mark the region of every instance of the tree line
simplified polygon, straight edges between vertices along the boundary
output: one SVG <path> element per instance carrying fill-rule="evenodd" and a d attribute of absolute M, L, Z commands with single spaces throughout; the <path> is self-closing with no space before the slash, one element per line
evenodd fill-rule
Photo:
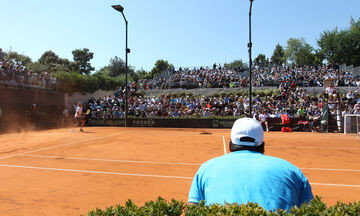
<path fill-rule="evenodd" d="M 4 60 L 11 60 L 37 73 L 41 73 L 45 71 L 49 72 L 58 78 L 62 83 L 61 91 L 70 92 L 78 91 L 83 92 L 94 91 L 98 89 L 110 90 L 120 86 L 125 86 L 125 74 L 126 68 L 125 63 L 121 58 L 116 56 L 110 59 L 108 65 L 103 67 L 96 71 L 91 65 L 90 61 L 93 59 L 94 55 L 88 48 L 76 49 L 72 51 L 73 59 L 72 61 L 65 58 L 61 58 L 51 50 L 44 52 L 38 60 L 33 62 L 30 57 L 11 50 L 5 53 L 0 53 Z M 263 54 L 259 54 L 253 61 L 256 65 L 280 65 L 289 63 L 299 65 L 316 65 L 321 64 L 325 61 L 329 64 L 344 64 L 358 66 L 360 65 L 360 18 L 356 21 L 352 17 L 348 28 L 340 30 L 337 27 L 332 30 L 326 30 L 321 33 L 319 39 L 317 40 L 318 48 L 316 49 L 307 43 L 304 38 L 292 38 L 288 39 L 286 46 L 277 44 L 270 59 Z M 134 67 L 129 66 L 128 70 L 129 80 L 136 81 L 140 79 L 151 79 L 162 72 L 173 67 L 168 61 L 161 59 L 156 61 L 153 68 L 149 71 L 142 69 L 135 71 Z M 247 66 L 241 59 L 224 64 L 224 68 L 233 69 L 239 71 L 244 71 Z"/>
<path fill-rule="evenodd" d="M 286 46 L 284 46 L 277 44 L 270 59 L 263 54 L 259 54 L 253 61 L 254 64 L 263 65 L 280 65 L 289 63 L 299 65 L 317 65 L 321 64 L 325 61 L 329 64 L 333 65 L 342 64 L 360 66 L 360 17 L 357 21 L 351 18 L 350 27 L 340 30 L 337 27 L 332 30 L 326 30 L 321 33 L 319 38 L 317 41 L 318 48 L 316 49 L 306 42 L 304 38 L 292 38 L 288 39 Z M 225 65 L 225 67 L 232 68 L 243 68 L 247 66 L 240 60 L 238 60 Z"/>

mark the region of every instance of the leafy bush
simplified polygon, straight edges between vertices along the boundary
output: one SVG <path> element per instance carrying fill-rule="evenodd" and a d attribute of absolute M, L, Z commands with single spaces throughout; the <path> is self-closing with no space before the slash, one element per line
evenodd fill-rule
<path fill-rule="evenodd" d="M 211 97 L 219 97 L 219 93 L 215 92 L 211 94 Z"/>
<path fill-rule="evenodd" d="M 77 72 L 67 72 L 62 71 L 54 74 L 56 78 L 59 83 L 57 90 L 62 92 L 71 94 L 75 92 L 86 93 L 92 93 L 100 89 L 109 91 L 110 90 L 114 90 L 120 86 L 125 86 L 125 78 L 122 76 L 115 77 L 111 77 L 105 74 L 97 73 L 93 75 L 83 75 Z"/>
<path fill-rule="evenodd" d="M 145 202 L 145 206 L 139 207 L 135 204 L 134 204 L 132 200 L 128 200 L 124 206 L 117 205 L 115 208 L 111 206 L 105 209 L 104 211 L 100 209 L 96 209 L 91 211 L 86 215 L 91 216 L 160 216 L 164 215 L 173 216 L 180 216 L 184 212 L 185 208 L 185 204 L 181 201 L 171 200 L 171 202 L 168 202 L 162 198 L 159 197 L 157 201 Z"/>
<path fill-rule="evenodd" d="M 267 211 L 255 203 L 241 204 L 229 204 L 221 205 L 215 204 L 208 207 L 203 200 L 200 204 L 186 205 L 180 201 L 172 200 L 169 202 L 159 197 L 157 201 L 152 201 L 145 203 L 145 206 L 139 207 L 130 200 L 128 200 L 124 206 L 117 205 L 115 208 L 111 206 L 105 209 L 106 210 L 97 209 L 90 211 L 87 216 L 143 216 L 153 215 L 156 216 L 168 215 L 166 216 L 178 216 L 182 215 L 191 216 L 208 216 L 247 215 L 256 216 L 260 215 L 265 216 L 273 216 L 277 215 L 284 216 L 300 216 L 307 215 L 311 216 L 326 215 L 360 215 L 360 201 L 352 203 L 346 204 L 339 202 L 335 206 L 328 207 L 322 202 L 321 198 L 317 196 L 316 198 L 309 203 L 298 207 L 294 207 L 289 210 L 285 210 Z"/>
<path fill-rule="evenodd" d="M 138 90 L 137 92 L 136 90 L 135 96 L 142 96 L 142 98 L 145 94 L 145 91 L 143 90 Z"/>

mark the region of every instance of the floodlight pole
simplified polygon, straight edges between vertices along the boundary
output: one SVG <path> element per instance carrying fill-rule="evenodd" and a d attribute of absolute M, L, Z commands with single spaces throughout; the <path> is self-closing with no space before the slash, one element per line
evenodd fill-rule
<path fill-rule="evenodd" d="M 248 45 L 249 59 L 249 116 L 251 119 L 252 111 L 252 50 L 251 33 L 251 20 L 252 4 L 254 0 L 250 0 L 249 18 L 249 41 Z"/>
<path fill-rule="evenodd" d="M 126 51 L 125 64 L 125 102 L 125 127 L 127 127 L 128 119 L 128 87 L 127 89 L 128 81 L 128 53 L 130 53 L 130 49 L 128 47 L 128 22 L 123 12 L 124 8 L 120 5 L 112 5 L 113 8 L 121 13 L 124 19 L 126 26 L 125 46 L 126 46 L 125 53 Z"/>

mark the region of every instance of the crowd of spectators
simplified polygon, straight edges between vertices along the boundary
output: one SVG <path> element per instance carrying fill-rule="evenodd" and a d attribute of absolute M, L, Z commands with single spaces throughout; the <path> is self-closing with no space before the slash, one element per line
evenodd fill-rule
<path fill-rule="evenodd" d="M 141 80 L 137 82 L 130 82 L 128 86 L 138 90 L 165 89 L 182 88 L 186 89 L 201 88 L 220 88 L 247 87 L 249 84 L 249 77 L 245 72 L 241 72 L 237 70 L 227 69 L 219 65 L 214 64 L 213 67 L 203 67 L 190 69 L 188 68 L 171 69 L 170 74 L 171 74 L 167 79 L 163 78 L 157 78 L 150 80 Z M 360 77 L 347 72 L 341 71 L 337 68 L 325 65 L 321 66 L 289 66 L 285 65 L 277 66 L 262 66 L 256 65 L 252 71 L 253 76 L 252 85 L 256 87 L 265 86 L 278 86 L 284 82 L 295 82 L 297 86 L 308 87 L 324 87 L 324 80 L 331 79 L 335 79 L 335 86 L 355 86 L 360 87 Z"/>
<path fill-rule="evenodd" d="M 212 68 L 210 67 L 203 67 L 190 69 L 188 68 L 180 68 L 176 71 L 173 67 L 169 71 L 170 76 L 166 78 L 164 77 L 157 77 L 153 79 L 145 80 L 140 80 L 137 82 L 131 82 L 128 86 L 136 89 L 137 90 L 167 89 L 180 88 L 188 89 L 201 88 L 226 88 L 239 87 L 242 81 L 244 86 L 247 85 L 243 82 L 247 81 L 245 77 L 242 78 L 237 71 L 225 68 L 220 65 L 214 64 Z"/>
<path fill-rule="evenodd" d="M 11 60 L 0 60 L 0 82 L 8 84 L 14 84 L 35 87 L 39 87 L 44 88 L 51 89 L 55 90 L 56 86 L 56 78 L 49 73 L 48 72 L 44 72 L 40 74 L 36 73 L 31 70 L 27 69 L 26 67 Z"/>
<path fill-rule="evenodd" d="M 347 72 L 341 71 L 337 68 L 331 67 L 326 65 L 320 66 L 293 66 L 281 65 L 283 66 L 262 67 L 256 66 L 254 69 L 254 86 L 278 86 L 282 82 L 295 82 L 303 86 L 310 87 L 320 87 L 324 86 L 324 80 L 330 79 L 334 79 L 336 83 L 334 84 L 337 86 L 360 86 L 360 77 L 353 76 L 351 73 Z"/>
<path fill-rule="evenodd" d="M 192 95 L 177 97 L 170 94 L 162 94 L 158 96 L 139 96 L 131 95 L 135 92 L 130 92 L 128 107 L 128 115 L 136 117 L 214 117 L 223 116 L 236 117 L 244 115 L 258 117 L 261 113 L 265 114 L 270 118 L 280 117 L 281 113 L 286 113 L 291 117 L 298 117 L 312 121 L 318 121 L 324 110 L 324 104 L 328 102 L 329 114 L 335 118 L 339 115 L 343 115 L 349 113 L 360 114 L 360 96 L 359 92 L 350 90 L 347 94 L 340 94 L 333 90 L 327 89 L 323 94 L 316 96 L 311 96 L 301 87 L 297 87 L 286 82 L 281 84 L 279 88 L 280 94 L 276 96 L 265 96 L 261 97 L 258 95 L 253 98 L 252 108 L 253 112 L 249 114 L 249 98 L 245 96 L 234 95 L 213 97 L 209 96 L 203 96 L 197 97 Z M 90 118 L 122 118 L 125 114 L 125 109 L 124 90 L 120 89 L 115 92 L 114 96 L 109 95 L 102 98 L 92 98 L 85 102 L 85 108 L 90 111 Z"/>
<path fill-rule="evenodd" d="M 212 68 L 206 67 L 201 67 L 198 69 L 195 68 L 191 70 L 187 68 L 183 69 L 181 68 L 175 73 L 170 77 L 171 85 L 172 88 L 221 88 L 238 86 L 241 80 L 239 73 L 237 71 L 225 68 L 220 65 L 218 67 L 215 63 Z"/>

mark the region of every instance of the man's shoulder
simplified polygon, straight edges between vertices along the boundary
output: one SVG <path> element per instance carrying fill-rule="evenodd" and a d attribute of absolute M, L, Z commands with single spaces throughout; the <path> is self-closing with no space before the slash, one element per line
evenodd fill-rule
<path fill-rule="evenodd" d="M 222 156 L 215 157 L 211 159 L 210 159 L 202 164 L 201 167 L 207 167 L 213 165 L 211 164 L 215 164 L 221 162 L 223 159 L 224 161 L 224 159 L 226 155 L 222 155 Z"/>
<path fill-rule="evenodd" d="M 238 160 L 240 161 L 242 160 L 247 161 L 251 160 L 255 160 L 260 164 L 258 165 L 262 164 L 268 166 L 277 166 L 285 168 L 294 169 L 298 169 L 296 166 L 289 162 L 284 159 L 255 152 L 245 150 L 243 151 L 238 151 L 229 153 L 225 155 L 219 156 L 211 159 L 202 164 L 201 167 L 206 168 L 212 167 L 213 165 L 217 165 L 223 163 L 232 163 Z"/>
<path fill-rule="evenodd" d="M 286 165 L 291 167 L 295 167 L 295 165 L 294 165 L 288 161 L 284 159 L 277 157 L 272 156 L 268 155 L 262 155 L 264 156 L 263 159 L 263 160 L 275 163 L 275 164 L 279 164 Z"/>
<path fill-rule="evenodd" d="M 210 168 L 214 167 L 212 166 L 217 166 L 221 164 L 230 164 L 234 163 L 239 160 L 247 160 L 254 157 L 261 157 L 266 156 L 260 153 L 244 150 L 245 151 L 241 151 L 231 152 L 227 154 L 213 158 L 205 162 L 201 165 L 201 168 L 205 169 Z"/>

